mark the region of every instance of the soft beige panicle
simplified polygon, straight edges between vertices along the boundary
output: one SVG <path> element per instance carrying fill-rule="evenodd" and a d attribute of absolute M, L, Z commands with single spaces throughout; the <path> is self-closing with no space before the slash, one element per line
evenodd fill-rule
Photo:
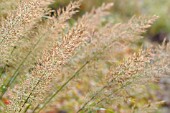
<path fill-rule="evenodd" d="M 23 71 L 25 68 L 27 72 L 29 68 L 29 65 L 26 69 L 23 65 L 27 59 L 31 59 L 32 60 L 30 53 L 35 50 L 30 51 L 32 50 L 29 49 L 34 49 L 34 45 L 30 45 L 32 46 L 28 49 L 26 46 L 28 46 L 30 42 L 27 42 L 25 37 L 27 32 L 29 32 L 29 30 L 32 30 L 33 26 L 41 19 L 47 9 L 47 7 L 51 0 L 23 0 L 19 2 L 16 1 L 16 3 L 18 7 L 14 10 L 8 13 L 8 16 L 1 22 L 0 29 L 0 64 L 4 66 L 2 67 L 5 67 L 6 71 L 5 71 L 8 77 L 5 78 L 5 80 L 3 80 L 3 76 L 0 81 L 4 81 L 0 83 L 1 86 L 3 83 L 8 81 L 7 79 L 10 77 L 16 75 L 13 73 L 20 71 L 21 67 L 23 67 Z M 20 43 L 21 39 L 23 43 L 22 44 Z M 14 53 L 14 50 L 16 50 L 16 53 Z M 34 43 L 36 42 L 35 40 Z"/>
<path fill-rule="evenodd" d="M 115 86 L 115 83 L 119 83 L 122 84 L 129 79 L 133 78 L 133 76 L 135 76 L 140 73 L 144 71 L 147 65 L 151 63 L 151 60 L 155 60 L 153 59 L 154 57 L 151 51 L 149 50 L 145 51 L 142 51 L 136 54 L 135 54 L 127 59 L 127 60 L 125 59 L 123 63 L 115 69 L 111 69 L 110 73 L 108 77 L 108 80 L 110 83 L 114 83 Z"/>
<path fill-rule="evenodd" d="M 0 21 L 4 20 L 2 19 L 6 17 L 9 12 L 9 11 L 14 10 L 17 6 L 17 4 L 19 0 L 0 0 Z"/>
<path fill-rule="evenodd" d="M 105 27 L 103 27 L 99 33 L 95 35 L 97 35 L 97 37 L 101 40 L 104 36 L 106 41 L 102 41 L 104 42 L 108 45 L 113 45 L 114 42 L 117 42 L 121 40 L 121 41 L 129 43 L 129 42 L 142 37 L 141 34 L 145 32 L 147 29 L 148 28 L 156 21 L 158 17 L 156 16 L 149 17 L 145 16 L 143 16 L 137 17 L 136 16 L 132 17 L 127 23 L 121 23 L 114 25 L 112 23 L 108 23 Z"/>
<path fill-rule="evenodd" d="M 47 1 L 45 2 L 42 0 L 23 0 L 23 1 L 18 3 L 18 8 L 15 10 L 8 13 L 7 19 L 1 22 L 0 40 L 0 62 L 6 63 L 9 59 L 10 53 L 11 53 L 13 48 L 15 47 L 17 42 L 23 37 L 28 30 L 30 30 L 35 23 L 44 15 L 44 11 L 46 10 L 46 6 L 49 5 L 45 3 L 47 3 Z"/>
<path fill-rule="evenodd" d="M 102 99 L 99 99 L 98 104 L 101 103 L 106 105 L 106 101 L 109 99 L 110 102 L 112 97 L 115 98 L 119 96 L 125 97 L 123 96 L 129 95 L 121 92 L 126 92 L 126 90 L 130 91 L 131 90 L 130 88 L 137 92 L 143 85 L 147 85 L 149 83 L 156 81 L 161 78 L 169 76 L 170 70 L 170 65 L 169 60 L 170 54 L 169 49 L 170 45 L 168 44 L 165 46 L 161 46 L 158 48 L 153 48 L 145 50 L 143 50 L 140 52 L 136 54 L 135 54 L 127 59 L 124 60 L 122 64 L 119 65 L 116 69 L 112 68 L 111 68 L 110 72 L 107 77 L 108 84 L 105 86 L 106 90 L 104 94 L 106 96 L 104 97 L 103 95 Z"/>
<path fill-rule="evenodd" d="M 109 96 L 113 96 L 116 91 L 117 94 L 117 90 L 121 90 L 121 88 L 129 79 L 133 79 L 139 75 L 137 74 L 143 73 L 145 69 L 148 63 L 149 64 L 153 58 L 153 56 L 150 51 L 151 50 L 143 51 L 141 50 L 140 52 L 133 55 L 123 61 L 122 64 L 118 65 L 118 67 L 117 68 L 111 67 L 109 73 L 108 73 L 105 85 L 103 85 L 103 87 L 94 93 L 90 99 L 84 102 L 83 106 L 79 109 L 79 112 L 83 110 L 88 109 L 89 105 L 92 103 L 100 104 L 98 103 L 100 102 L 106 102 L 108 97 L 108 99 L 110 99 Z"/>
<path fill-rule="evenodd" d="M 116 67 L 111 67 L 109 72 L 106 78 L 106 84 L 99 90 L 95 92 L 94 93 L 90 99 L 84 102 L 83 106 L 79 109 L 79 112 L 83 110 L 91 109 L 89 107 L 91 103 L 96 106 L 100 106 L 102 103 L 102 106 L 109 106 L 109 103 L 113 104 L 114 103 L 119 103 L 118 101 L 114 101 L 118 98 L 122 98 L 125 97 L 130 93 L 126 92 L 131 90 L 127 88 L 135 88 L 135 91 L 140 89 L 142 86 L 154 81 L 158 79 L 158 77 L 163 77 L 167 76 L 170 72 L 170 67 L 169 58 L 170 54 L 169 49 L 169 44 L 165 45 L 167 46 L 161 46 L 158 48 L 154 48 L 143 50 L 141 50 L 133 55 L 124 60 L 124 61 L 115 68 Z"/>
<path fill-rule="evenodd" d="M 98 57 L 96 56 L 101 56 L 100 54 L 101 52 L 104 56 L 104 60 L 103 57 L 104 63 L 106 60 L 110 62 L 116 62 L 117 58 L 116 57 L 117 51 L 122 51 L 129 47 L 128 45 L 129 45 L 133 42 L 141 38 L 142 37 L 141 34 L 145 31 L 155 22 L 158 17 L 157 16 L 153 16 L 149 17 L 143 16 L 138 17 L 134 16 L 133 18 L 126 23 L 119 23 L 114 25 L 112 22 L 107 23 L 107 24 L 98 30 L 98 32 L 94 32 L 93 35 L 94 39 L 93 37 L 90 41 L 92 42 L 88 45 L 89 46 L 80 51 L 79 56 L 79 60 L 78 58 L 74 59 L 77 61 L 78 60 L 82 61 L 80 60 L 84 59 L 92 59 Z M 85 52 L 81 52 L 81 51 L 83 51 Z M 98 54 L 100 55 L 97 55 Z"/>
<path fill-rule="evenodd" d="M 131 89 L 136 92 L 140 91 L 140 88 L 147 84 L 151 83 L 151 82 L 159 80 L 160 78 L 169 76 L 170 72 L 170 62 L 169 64 L 170 58 L 170 47 L 169 42 L 167 45 L 163 45 L 159 47 L 154 47 L 150 49 L 142 50 L 140 52 L 133 55 L 126 59 L 116 68 L 111 68 L 106 79 L 107 83 L 100 92 L 100 95 L 98 91 L 96 97 L 98 101 L 93 100 L 96 105 L 100 105 L 101 104 L 105 106 L 109 106 L 109 102 L 107 103 L 108 100 L 112 103 L 117 103 L 114 101 L 118 98 L 122 98 L 129 94 L 128 92 L 132 93 L 134 92 L 129 92 L 132 90 Z M 113 101 L 110 99 L 113 98 Z"/>

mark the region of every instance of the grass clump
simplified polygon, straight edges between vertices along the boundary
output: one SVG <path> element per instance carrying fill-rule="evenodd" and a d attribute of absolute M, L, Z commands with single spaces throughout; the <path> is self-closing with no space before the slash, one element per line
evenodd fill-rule
<path fill-rule="evenodd" d="M 110 109 L 114 112 L 123 112 L 121 107 L 128 112 L 138 112 L 145 108 L 144 112 L 149 111 L 153 111 L 159 106 L 155 103 L 159 100 L 148 101 L 138 105 L 136 102 L 129 102 L 131 99 L 140 100 L 137 95 L 143 92 L 147 94 L 145 88 L 149 83 L 153 83 L 164 75 L 168 75 L 170 66 L 169 62 L 170 48 L 169 44 L 164 43 L 164 45 L 147 48 L 141 47 L 133 48 L 135 41 L 140 40 L 146 31 L 155 21 L 159 17 L 155 16 L 135 16 L 125 23 L 118 23 L 116 24 L 108 20 L 103 22 L 111 13 L 108 11 L 113 7 L 113 3 L 102 4 L 99 8 L 95 8 L 81 16 L 71 27 L 68 22 L 74 14 L 78 13 L 82 0 L 71 2 L 64 8 L 60 8 L 56 11 L 49 9 L 48 5 L 52 3 L 52 0 L 24 0 L 17 3 L 17 8 L 8 13 L 6 19 L 5 18 L 1 21 L 0 50 L 0 83 L 1 87 L 0 98 L 1 102 L 0 107 L 0 112 L 5 113 L 33 113 L 47 111 L 53 109 L 57 112 L 58 110 L 63 108 L 70 111 L 68 112 L 87 112 L 106 111 Z M 68 109 L 69 102 L 74 103 L 74 108 L 72 104 Z"/>

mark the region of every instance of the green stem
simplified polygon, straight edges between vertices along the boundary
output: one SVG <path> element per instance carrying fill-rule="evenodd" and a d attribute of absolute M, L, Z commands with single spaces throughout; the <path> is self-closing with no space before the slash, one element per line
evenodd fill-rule
<path fill-rule="evenodd" d="M 29 95 L 24 102 L 24 103 L 20 109 L 19 112 L 23 111 L 22 110 L 22 109 L 28 101 L 31 96 L 33 92 L 41 81 L 43 77 L 43 75 L 41 75 L 40 79 L 38 81 L 31 91 Z"/>
<path fill-rule="evenodd" d="M 117 89 L 108 95 L 107 98 L 113 95 L 113 93 L 115 93 L 122 89 L 123 88 L 124 88 L 133 83 L 134 82 L 127 82 L 127 83 L 123 85 L 122 83 L 122 86 L 118 89 Z M 96 103 L 98 104 L 107 99 L 105 97 L 101 99 Z M 133 80 L 138 77 L 140 77 L 140 74 L 137 76 L 132 77 Z M 113 81 L 114 80 L 110 81 L 113 82 Z"/>
<path fill-rule="evenodd" d="M 18 72 L 22 66 L 26 61 L 31 54 L 39 43 L 41 41 L 42 37 L 40 38 L 39 39 L 35 45 L 34 45 L 32 50 L 29 51 L 29 52 L 23 60 L 15 71 L 12 76 L 8 82 L 6 86 L 6 90 L 3 92 L 2 93 L 0 97 L 1 100 L 4 94 L 5 94 L 7 90 L 16 79 L 19 74 L 18 73 Z"/>
<path fill-rule="evenodd" d="M 94 94 L 88 101 L 83 104 L 83 106 L 76 112 L 78 113 L 84 109 L 94 98 L 95 100 L 95 96 L 96 97 L 108 86 L 104 86 Z"/>
<path fill-rule="evenodd" d="M 83 110 L 84 110 L 84 109 L 94 98 L 100 94 L 100 92 L 102 92 L 106 87 L 107 89 L 108 84 L 112 84 L 110 83 L 114 82 L 114 80 L 111 80 L 109 83 L 104 86 L 98 91 L 87 101 L 83 104 L 83 106 L 76 112 L 78 113 Z M 118 89 L 117 89 L 107 96 L 108 97 L 110 97 L 112 94 L 117 92 L 121 89 L 131 84 L 132 83 L 128 83 L 128 84 L 123 85 Z M 105 100 L 106 100 L 105 97 L 101 99 L 97 102 L 97 104 L 96 105 Z M 133 78 L 133 79 L 137 77 L 136 76 L 134 77 Z"/>
<path fill-rule="evenodd" d="M 66 85 L 79 74 L 82 69 L 90 62 L 88 61 L 78 69 L 75 73 L 75 74 L 70 77 L 63 85 L 50 96 L 50 98 L 47 97 L 45 100 L 46 100 L 42 105 L 42 106 L 38 111 L 38 113 L 52 100 Z M 37 110 L 36 109 L 40 108 L 38 107 L 35 108 L 33 113 Z M 39 106 L 39 105 L 38 104 L 38 106 Z"/>
<path fill-rule="evenodd" d="M 107 96 L 107 98 L 111 96 L 111 94 L 112 96 L 114 92 L 115 93 L 119 91 L 121 89 L 125 87 L 125 85 L 122 86 L 122 87 L 114 91 Z M 105 100 L 106 100 L 105 96 L 104 98 L 100 99 L 97 103 L 96 105 L 100 103 Z"/>
<path fill-rule="evenodd" d="M 27 113 L 27 111 L 30 107 L 32 105 L 29 104 L 26 108 L 23 113 Z"/>

